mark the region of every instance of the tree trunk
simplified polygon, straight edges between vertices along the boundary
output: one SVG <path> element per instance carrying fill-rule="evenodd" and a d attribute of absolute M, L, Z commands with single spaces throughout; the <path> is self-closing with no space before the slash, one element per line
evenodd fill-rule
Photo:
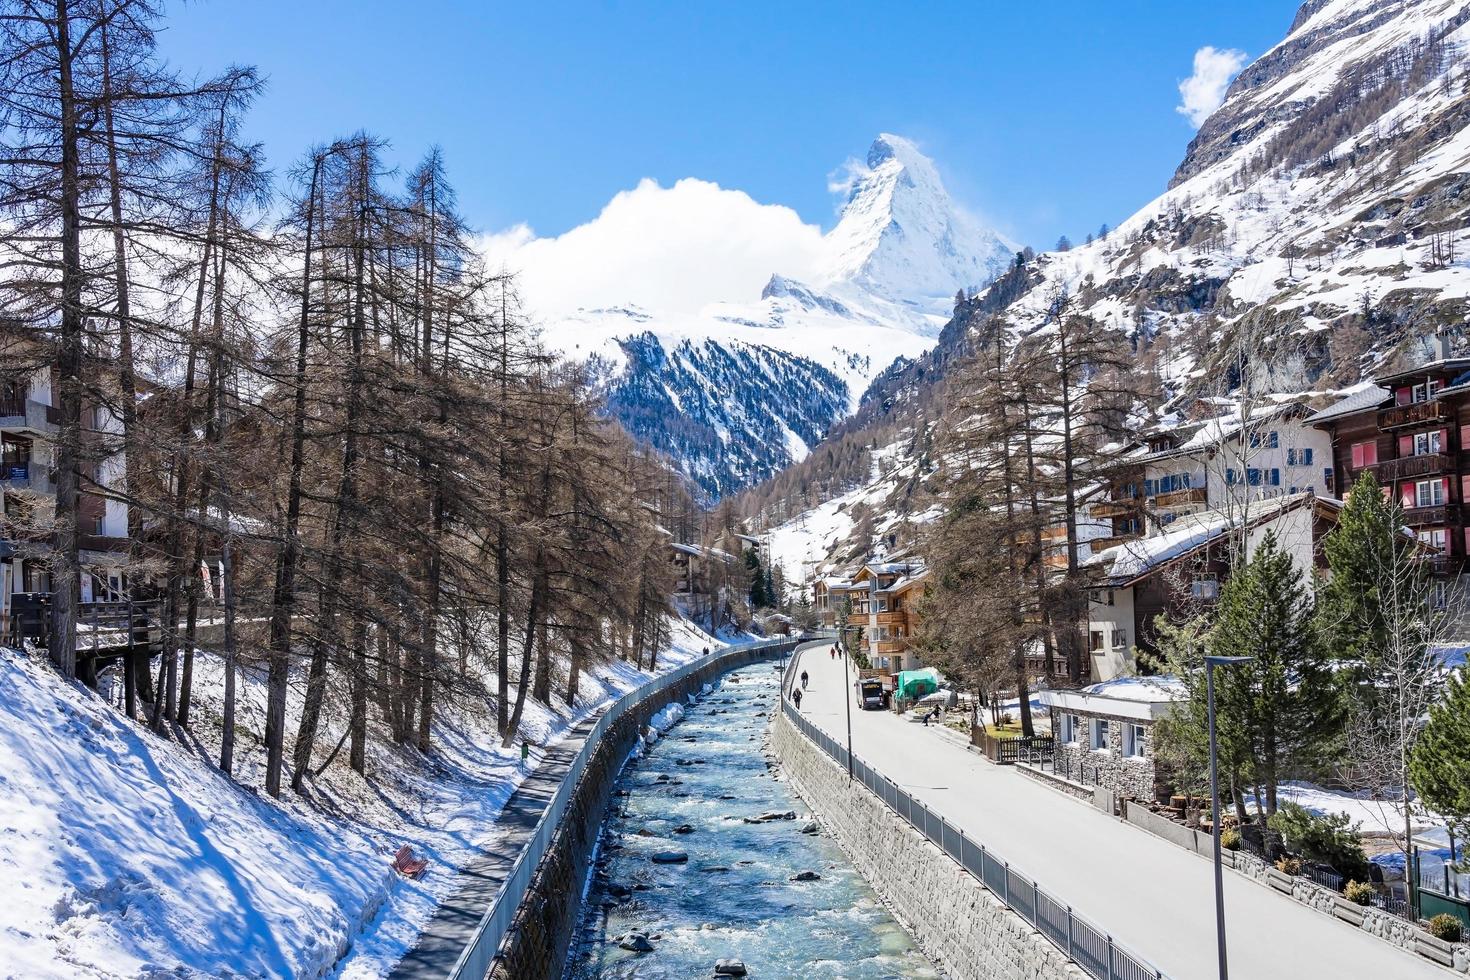
<path fill-rule="evenodd" d="M 529 686 L 530 667 L 533 656 L 534 639 L 548 582 L 543 550 L 538 547 L 536 557 L 536 570 L 524 634 L 520 671 L 515 700 L 508 731 L 502 740 L 502 747 L 510 747 L 517 735 Z"/>
<path fill-rule="evenodd" d="M 77 591 L 79 587 L 79 543 L 78 539 L 80 439 L 83 353 L 82 264 L 80 249 L 80 158 L 78 142 L 78 108 L 73 88 L 70 16 L 66 0 L 56 0 L 55 48 L 57 52 L 61 133 L 62 299 L 61 324 L 56 353 L 60 423 L 56 451 L 55 547 L 49 561 L 52 587 L 48 653 L 64 677 L 70 678 L 76 675 Z"/>
<path fill-rule="evenodd" d="M 311 284 L 317 189 L 324 158 L 319 152 L 315 157 L 308 191 L 302 293 L 295 362 L 290 461 L 288 475 L 287 505 L 282 543 L 278 553 L 271 605 L 265 741 L 267 750 L 266 791 L 273 797 L 279 796 L 284 758 L 284 742 L 292 618 L 295 604 L 295 581 L 300 545 L 298 537 L 305 449 L 307 352 L 309 341 Z"/>

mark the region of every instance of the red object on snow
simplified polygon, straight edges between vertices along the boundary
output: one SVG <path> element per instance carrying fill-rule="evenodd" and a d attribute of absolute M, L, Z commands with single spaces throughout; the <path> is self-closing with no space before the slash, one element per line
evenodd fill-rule
<path fill-rule="evenodd" d="M 402 876 L 415 879 L 419 878 L 428 866 L 429 860 L 421 858 L 415 858 L 411 846 L 405 844 L 397 851 L 393 863 L 393 868 Z"/>

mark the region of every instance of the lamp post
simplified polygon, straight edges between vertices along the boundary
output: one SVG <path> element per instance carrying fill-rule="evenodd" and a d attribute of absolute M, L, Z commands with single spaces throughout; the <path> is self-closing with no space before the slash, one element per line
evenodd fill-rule
<path fill-rule="evenodd" d="M 851 706 L 854 692 L 850 684 L 848 666 L 850 658 L 846 656 L 845 648 L 841 647 L 839 639 L 839 648 L 844 666 L 844 701 L 846 709 L 847 739 L 847 756 L 849 775 L 849 781 L 853 779 L 854 772 L 852 745 Z"/>
<path fill-rule="evenodd" d="M 1227 980 L 1228 974 L 1223 894 L 1223 880 L 1218 780 L 1216 723 L 1213 673 L 1216 666 L 1227 666 L 1251 661 L 1252 657 L 1205 656 L 1210 770 L 1214 881 L 1217 932 L 1218 968 L 1219 980 Z"/>

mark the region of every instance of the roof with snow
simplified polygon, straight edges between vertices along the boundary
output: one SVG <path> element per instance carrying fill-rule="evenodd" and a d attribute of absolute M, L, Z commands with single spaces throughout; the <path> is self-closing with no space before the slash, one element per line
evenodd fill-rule
<path fill-rule="evenodd" d="M 1368 381 L 1350 392 L 1337 402 L 1315 413 L 1306 420 L 1310 424 L 1317 425 L 1321 423 L 1361 412 L 1375 409 L 1390 397 L 1390 391 Z"/>
<path fill-rule="evenodd" d="M 1151 722 L 1165 715 L 1175 703 L 1188 700 L 1190 692 L 1178 678 L 1171 676 L 1152 677 L 1119 677 L 1077 690 L 1049 690 L 1038 692 L 1038 697 L 1044 705 L 1068 711 L 1080 711 Z"/>
<path fill-rule="evenodd" d="M 1084 566 L 1103 569 L 1106 585 L 1124 587 L 1150 575 L 1169 563 L 1197 553 L 1239 526 L 1243 516 L 1215 511 L 1204 511 L 1180 516 L 1160 533 L 1122 543 L 1106 549 L 1088 559 Z M 1301 506 L 1319 506 L 1334 514 L 1341 510 L 1341 502 L 1306 491 L 1261 501 L 1249 516 L 1249 527 L 1257 527 Z"/>
<path fill-rule="evenodd" d="M 1140 457 L 1140 463 L 1171 458 L 1215 447 L 1239 435 L 1244 425 L 1296 414 L 1307 414 L 1299 400 L 1283 400 L 1251 410 L 1243 420 L 1240 411 L 1232 411 L 1201 421 L 1191 422 L 1153 432 L 1150 437 L 1155 438 L 1166 434 L 1182 438 L 1176 447 L 1148 453 Z"/>

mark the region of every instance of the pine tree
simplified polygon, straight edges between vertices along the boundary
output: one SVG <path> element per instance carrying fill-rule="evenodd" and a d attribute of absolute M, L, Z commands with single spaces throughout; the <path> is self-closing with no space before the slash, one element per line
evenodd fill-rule
<path fill-rule="evenodd" d="M 1188 628 L 1161 634 L 1162 648 L 1191 694 L 1162 737 L 1174 743 L 1173 754 L 1195 765 L 1207 765 L 1206 738 L 1207 691 L 1202 655 L 1250 657 L 1251 661 L 1215 670 L 1215 699 L 1220 765 L 1239 816 L 1246 819 L 1245 791 L 1251 788 L 1268 816 L 1276 811 L 1279 785 L 1302 768 L 1320 764 L 1340 732 L 1342 702 L 1326 653 L 1314 634 L 1312 598 L 1290 554 L 1279 549 L 1273 532 L 1268 532 L 1247 563 L 1241 565 L 1224 586 L 1211 623 L 1196 621 Z M 1197 781 L 1203 773 L 1190 773 Z"/>
<path fill-rule="evenodd" d="M 1344 741 L 1343 782 L 1394 808 L 1402 821 L 1398 844 L 1407 861 L 1412 837 L 1411 763 L 1425 717 L 1439 692 L 1438 666 L 1433 650 L 1455 617 L 1432 601 L 1434 589 L 1420 546 L 1403 532 L 1403 513 L 1394 501 L 1385 500 L 1372 476 L 1366 471 L 1351 490 L 1337 527 L 1323 544 L 1333 575 L 1322 589 L 1317 628 L 1340 665 L 1348 721 Z"/>
<path fill-rule="evenodd" d="M 1338 660 L 1350 666 L 1361 678 L 1369 674 L 1388 643 L 1388 624 L 1380 591 L 1382 571 L 1396 564 L 1396 555 L 1413 547 L 1413 543 L 1395 530 L 1403 526 L 1393 504 L 1386 500 L 1371 470 L 1364 470 L 1350 491 L 1338 519 L 1337 525 L 1325 540 L 1322 548 L 1332 574 L 1318 592 L 1318 629 Z"/>
<path fill-rule="evenodd" d="M 1463 668 L 1450 675 L 1445 696 L 1430 708 L 1428 720 L 1412 753 L 1410 767 L 1411 783 L 1425 806 L 1450 820 L 1457 831 L 1456 836 L 1463 838 L 1470 821 L 1470 686 Z"/>

